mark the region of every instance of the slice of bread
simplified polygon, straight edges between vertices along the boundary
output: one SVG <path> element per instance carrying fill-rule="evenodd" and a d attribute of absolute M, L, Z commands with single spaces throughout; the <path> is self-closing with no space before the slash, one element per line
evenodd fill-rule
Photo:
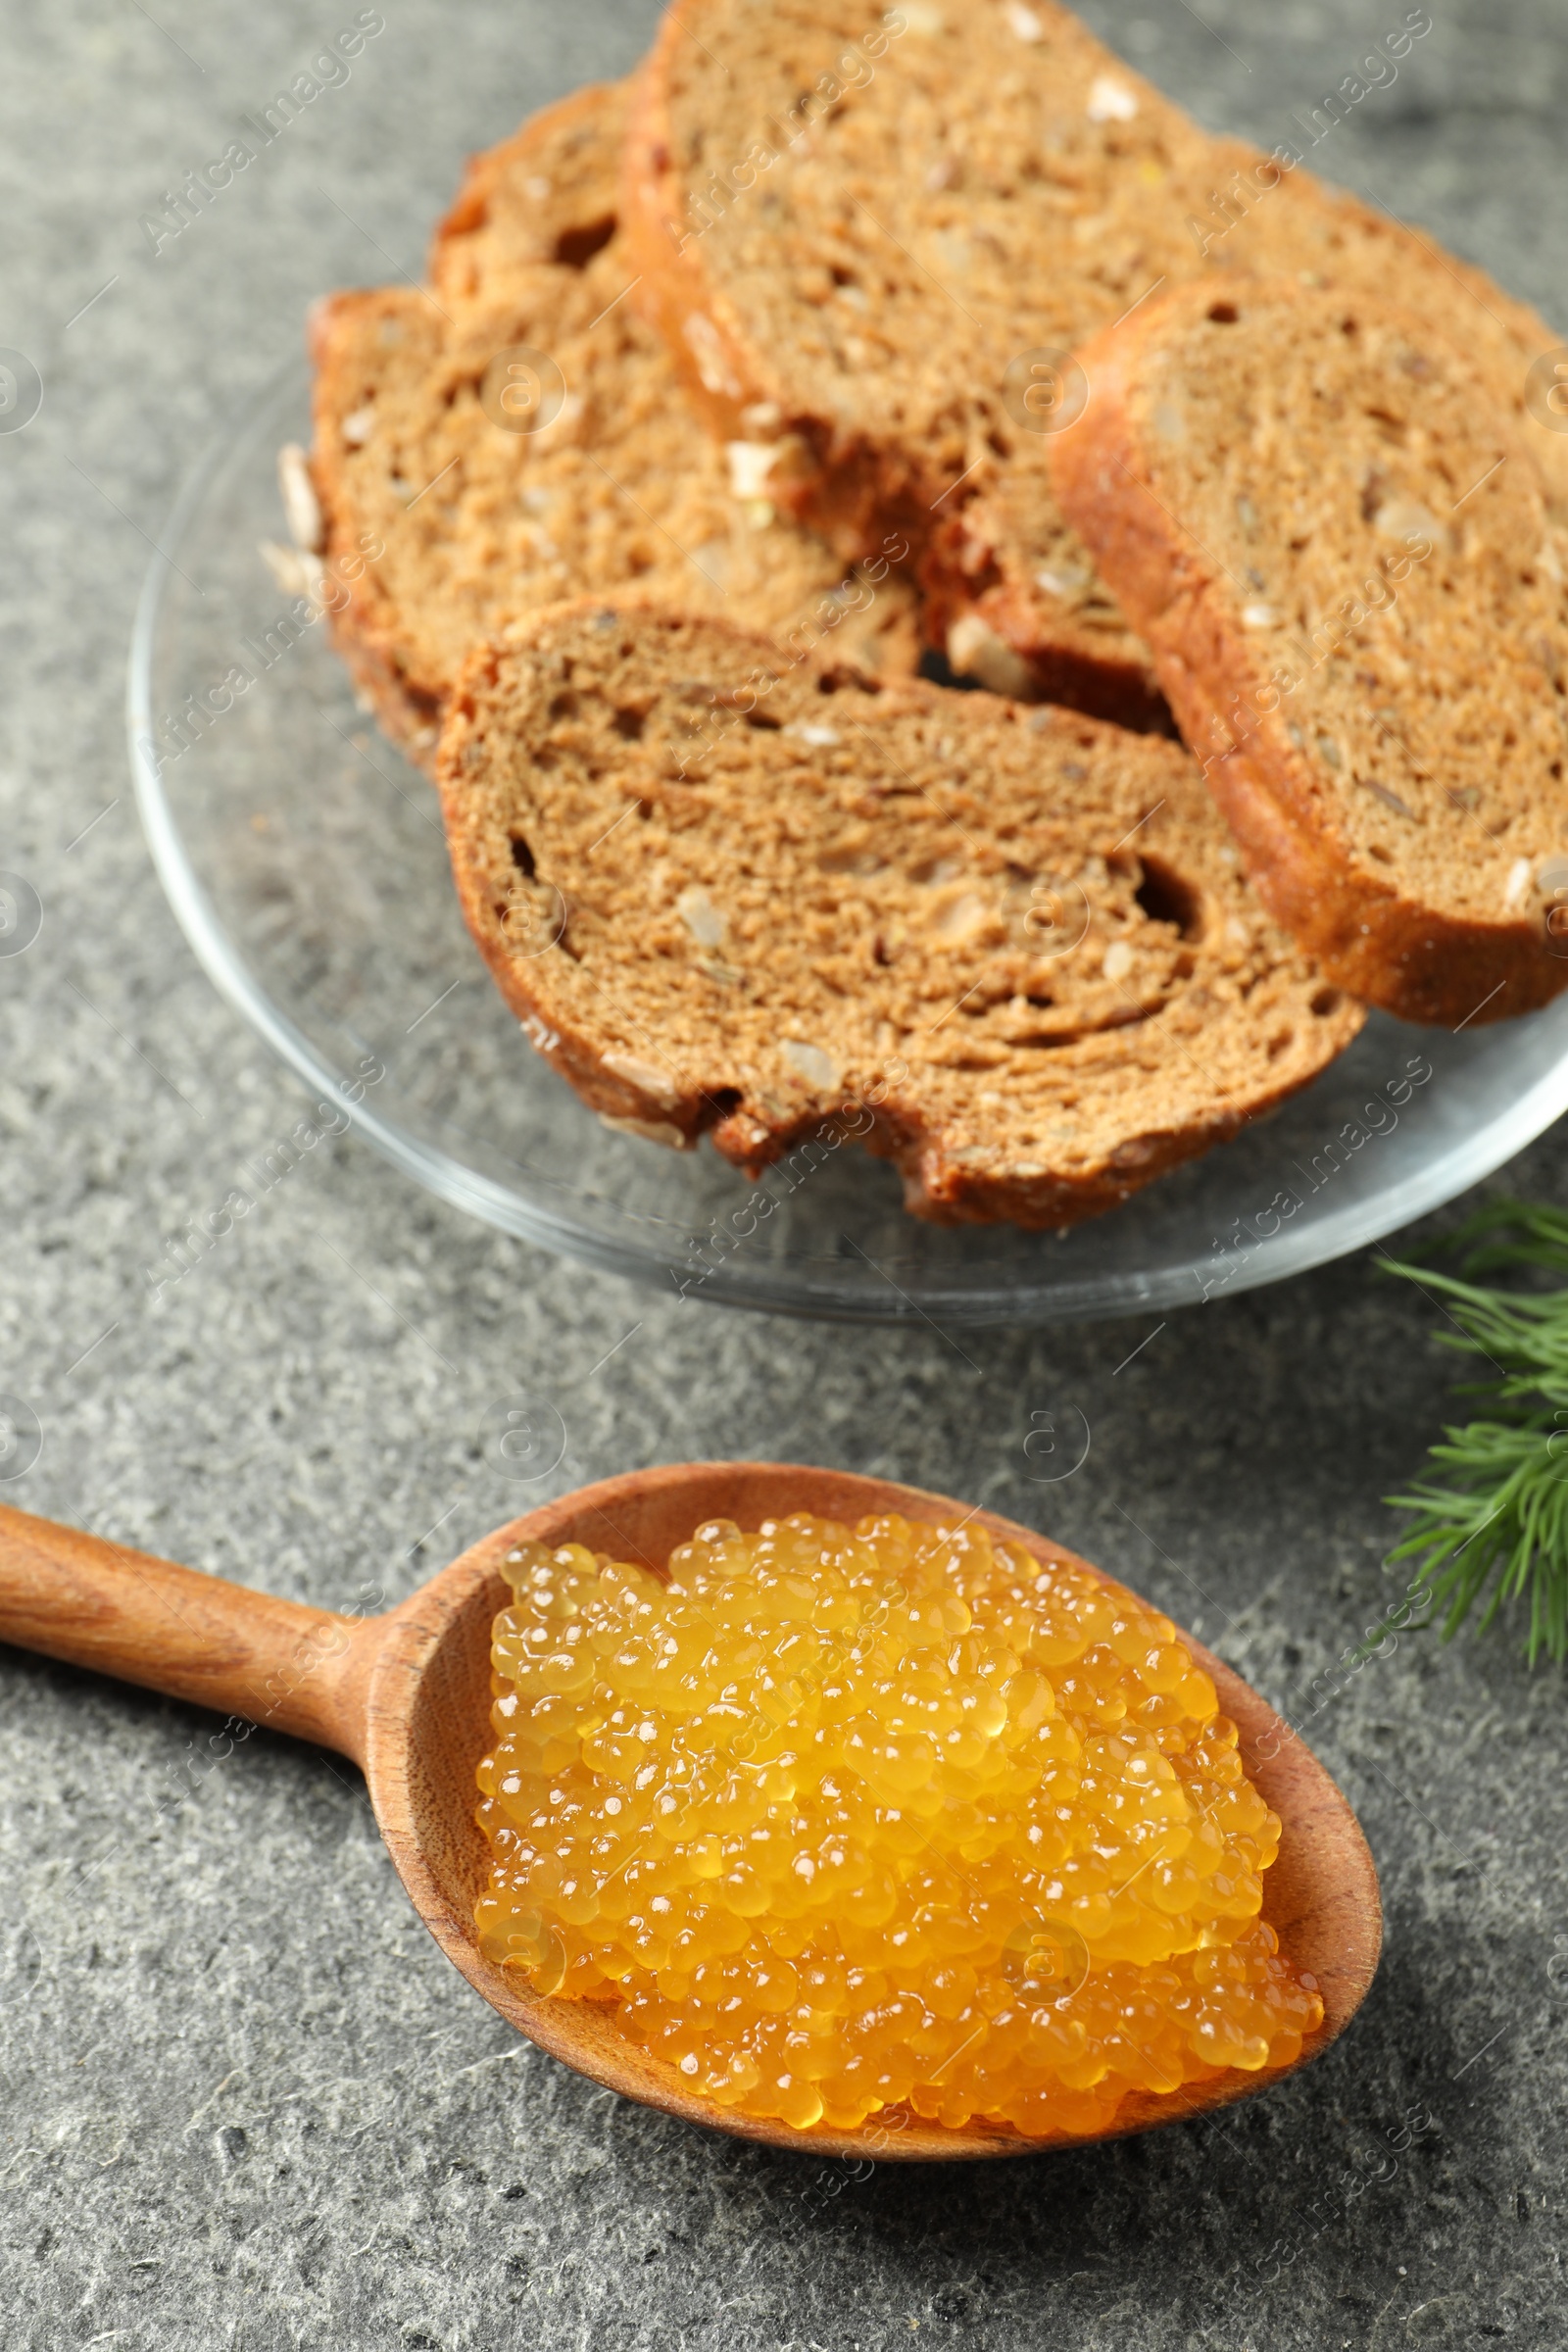
<path fill-rule="evenodd" d="M 331 297 L 314 315 L 315 477 L 337 645 L 389 730 L 418 759 L 432 759 L 441 714 L 468 648 L 517 613 L 575 594 L 639 581 L 765 631 L 817 630 L 868 666 L 912 669 L 920 657 L 911 591 L 882 555 L 850 578 L 841 560 L 732 471 L 689 415 L 663 351 L 626 298 L 631 272 L 615 229 L 616 175 L 625 115 L 620 89 L 592 89 L 547 112 L 490 156 L 478 158 L 435 244 L 432 292 L 388 287 Z"/>
<path fill-rule="evenodd" d="M 1157 290 L 1217 269 L 1387 290 L 1449 328 L 1517 410 L 1531 363 L 1557 340 L 1533 314 L 1413 233 L 1292 165 L 1206 134 L 1051 0 L 929 0 L 881 13 L 869 0 L 684 0 L 667 16 L 640 90 L 628 150 L 628 227 L 645 301 L 715 431 L 770 449 L 778 495 L 853 554 L 895 523 L 915 545 L 930 600 L 929 632 L 955 662 L 1000 690 L 1042 689 L 1143 724 L 1157 710 L 1151 662 L 1054 498 L 1048 451 L 1084 395 L 1070 353 Z M 1537 431 L 1557 496 L 1568 502 L 1568 438 Z"/>
<path fill-rule="evenodd" d="M 533 291 L 530 273 L 542 267 L 582 268 L 618 233 L 617 150 L 625 129 L 629 85 L 591 83 L 527 119 L 508 138 L 468 159 L 458 194 L 433 234 L 427 259 L 427 281 L 445 309 L 452 312 L 466 302 L 529 300 Z"/>
<path fill-rule="evenodd" d="M 754 1175 L 804 1138 L 829 1129 L 896 1161 L 911 1210 L 932 1219 L 1060 1227 L 1113 1206 L 1159 1173 L 1199 1154 L 1309 1081 L 1353 1037 L 1364 1017 L 1265 916 L 1193 762 L 1177 746 L 1075 714 L 906 681 L 880 685 L 815 658 L 785 663 L 765 639 L 631 601 L 582 601 L 524 619 L 468 663 L 443 734 L 438 769 L 457 888 L 470 929 L 530 1041 L 611 1124 L 679 1147 L 710 1131 L 721 1153 Z"/>
<path fill-rule="evenodd" d="M 1083 354 L 1093 392 L 1083 423 L 1055 445 L 1060 495 L 1156 656 L 1161 679 L 1267 906 L 1338 982 L 1404 1018 L 1459 1026 L 1530 1010 L 1568 986 L 1568 941 L 1546 928 L 1568 903 L 1568 533 L 1553 521 L 1528 446 L 1477 368 L 1412 315 L 1340 291 L 1216 280 L 1160 297 Z"/>

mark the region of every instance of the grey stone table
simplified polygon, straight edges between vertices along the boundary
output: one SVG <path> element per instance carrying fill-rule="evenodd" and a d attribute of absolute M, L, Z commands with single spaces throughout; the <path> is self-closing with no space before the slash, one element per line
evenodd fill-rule
<path fill-rule="evenodd" d="M 299 1115 L 293 1083 L 210 991 L 159 895 L 129 804 L 120 732 L 123 651 L 137 581 L 183 466 L 291 342 L 316 292 L 412 268 L 466 153 L 581 78 L 629 67 L 651 33 L 652 3 L 386 0 L 384 29 L 254 171 L 154 256 L 140 219 L 356 11 L 188 0 L 4 0 L 2 343 L 40 370 L 42 410 L 1 442 L 0 857 L 43 901 L 36 945 L 0 963 L 0 1382 L 38 1415 L 42 1451 L 6 1497 L 211 1570 L 343 1606 L 369 1581 L 404 1591 L 516 1505 L 476 1439 L 486 1404 L 523 1386 L 549 1389 L 591 1473 L 705 1453 L 802 1454 L 962 1492 L 1054 1529 L 1195 1626 L 1312 1734 L 1360 1811 L 1385 1879 L 1389 1952 L 1358 2026 L 1319 2067 L 1233 2115 L 1119 2145 L 991 2168 L 845 2173 L 694 2132 L 599 2092 L 518 2042 L 458 1981 L 407 1908 L 351 1768 L 259 1734 L 188 1794 L 196 1714 L 8 1651 L 0 1661 L 0 2338 L 7 2351 L 514 2346 L 865 2352 L 911 2343 L 1235 2351 L 1568 2341 L 1563 2274 L 1568 1806 L 1561 1677 L 1526 1674 L 1508 1638 L 1444 1649 L 1428 1637 L 1312 1692 L 1385 1599 L 1386 1493 L 1413 1470 L 1442 1414 L 1447 1370 L 1421 1303 L 1355 1263 L 1176 1318 L 1122 1370 L 1145 1326 L 969 1337 L 963 1362 L 934 1334 L 810 1328 L 692 1309 L 550 1261 L 436 1206 L 351 1139 L 318 1154 L 183 1282 L 152 1295 L 166 1238 Z M 1568 329 L 1562 0 L 1434 0 L 1435 26 L 1317 159 L 1494 270 Z M 1096 0 L 1094 21 L 1209 122 L 1274 141 L 1405 14 L 1349 0 L 1144 0 L 1141 16 Z M 1091 1458 L 1067 1485 L 1033 1487 L 1017 1440 L 1030 1409 L 1073 1403 L 1093 1426 Z M 1508 1180 L 1562 1199 L 1568 1152 L 1548 1138 Z"/>

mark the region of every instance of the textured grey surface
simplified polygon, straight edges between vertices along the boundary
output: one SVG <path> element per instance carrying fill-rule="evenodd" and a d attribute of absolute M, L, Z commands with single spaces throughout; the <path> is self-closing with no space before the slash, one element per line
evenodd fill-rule
<path fill-rule="evenodd" d="M 1174 1319 L 1122 1370 L 1146 1327 L 944 1340 L 727 1319 L 551 1263 L 432 1204 L 351 1140 L 318 1152 L 183 1283 L 150 1297 L 165 1240 L 300 1115 L 294 1086 L 212 995 L 164 907 L 128 806 L 119 728 L 122 649 L 149 542 L 188 458 L 287 346 L 318 290 L 414 266 L 466 149 L 500 135 L 528 107 L 639 52 L 652 9 L 388 0 L 386 29 L 267 158 L 155 261 L 138 218 L 355 10 L 64 0 L 46 13 L 5 0 L 0 149 L 7 227 L 0 335 L 43 373 L 42 413 L 1 442 L 1 865 L 25 874 L 44 904 L 38 941 L 0 964 L 0 1385 L 38 1415 L 42 1451 L 5 1497 L 242 1580 L 346 1606 L 366 1580 L 398 1593 L 530 1497 L 487 1468 L 476 1434 L 487 1404 L 522 1387 L 557 1399 L 576 1477 L 707 1452 L 803 1455 L 944 1486 L 1051 1528 L 1184 1618 L 1298 1719 L 1358 1806 L 1385 1878 L 1389 1955 L 1357 2028 L 1317 2069 L 1228 2118 L 1069 2157 L 867 2179 L 696 2133 L 599 2093 L 518 2043 L 454 1976 L 409 1913 L 351 1769 L 259 1734 L 179 1800 L 203 1717 L 8 1651 L 0 1659 L 0 2341 L 23 2347 L 233 2348 L 819 2346 L 1316 2347 L 1562 2343 L 1568 1894 L 1562 1678 L 1526 1675 L 1505 1640 L 1446 1651 L 1416 1639 L 1355 1677 L 1331 1671 L 1387 1595 L 1377 1564 L 1395 1524 L 1379 1498 L 1413 1468 L 1442 1412 L 1445 1366 L 1418 1300 L 1375 1284 L 1364 1262 Z M 1488 265 L 1568 328 L 1562 0 L 1465 0 L 1317 159 Z M 1274 139 L 1405 12 L 1312 6 L 1151 0 L 1094 18 L 1208 122 Z M 1073 1406 L 1091 1423 L 1090 1459 L 1066 1484 L 1030 1484 L 1030 1412 Z M 1568 1155 L 1549 1138 L 1512 1180 L 1565 1198 Z"/>

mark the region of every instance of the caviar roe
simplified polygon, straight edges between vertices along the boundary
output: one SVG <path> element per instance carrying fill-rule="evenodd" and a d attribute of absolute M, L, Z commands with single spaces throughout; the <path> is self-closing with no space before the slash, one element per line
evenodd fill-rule
<path fill-rule="evenodd" d="M 1041 1560 L 970 1524 L 949 1530 L 877 1517 L 850 1528 L 798 1513 L 751 1535 L 715 1520 L 670 1556 L 668 1581 L 578 1546 L 514 1548 L 503 1566 L 515 1597 L 494 1624 L 494 1747 L 478 1774 L 493 1871 L 475 1913 L 483 1953 L 557 1997 L 617 2002 L 621 2029 L 710 2101 L 794 2126 L 852 2128 L 893 2106 L 954 2128 L 985 2118 L 1032 2134 L 1090 2133 L 1109 2124 L 1122 2098 L 1291 2060 L 1323 2015 L 1313 1980 L 1295 1975 L 1258 1913 L 1281 1824 L 1243 1773 L 1235 1730 L 1169 1622 L 1073 1564 Z"/>

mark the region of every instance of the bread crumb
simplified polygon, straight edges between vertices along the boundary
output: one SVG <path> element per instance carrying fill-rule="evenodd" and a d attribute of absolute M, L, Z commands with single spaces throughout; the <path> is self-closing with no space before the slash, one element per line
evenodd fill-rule
<path fill-rule="evenodd" d="M 340 428 L 341 436 L 345 444 L 354 448 L 363 447 L 370 437 L 375 419 L 373 407 L 367 405 L 353 412 L 342 419 Z"/>
<path fill-rule="evenodd" d="M 1102 962 L 1102 971 L 1105 978 L 1113 983 L 1122 980 L 1132 969 L 1134 958 L 1132 948 L 1126 941 L 1115 941 L 1106 949 Z"/>
<path fill-rule="evenodd" d="M 1512 866 L 1509 873 L 1503 899 L 1504 907 L 1512 908 L 1521 904 L 1528 892 L 1532 876 L 1532 866 L 1529 858 L 1519 858 Z"/>
<path fill-rule="evenodd" d="M 1027 44 L 1035 44 L 1042 40 L 1044 33 L 1042 22 L 1034 10 L 1022 4 L 1022 0 L 1010 0 L 1005 12 L 1008 25 L 1019 40 Z"/>

